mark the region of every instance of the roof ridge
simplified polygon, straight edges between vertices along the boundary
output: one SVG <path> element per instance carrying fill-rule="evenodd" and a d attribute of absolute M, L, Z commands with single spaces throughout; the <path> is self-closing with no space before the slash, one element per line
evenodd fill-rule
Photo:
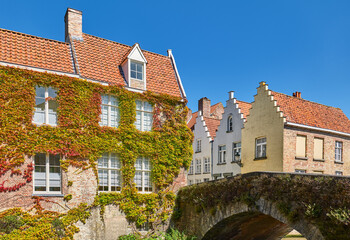
<path fill-rule="evenodd" d="M 82 34 L 88 35 L 92 37 L 107 41 L 117 44 L 127 47 L 130 47 L 132 49 L 135 44 L 132 46 L 126 44 L 120 43 L 115 41 L 100 37 L 85 33 Z M 147 52 L 152 54 L 157 55 L 168 58 L 168 56 L 153 52 L 146 50 L 145 50 L 140 47 L 142 51 Z"/>
<path fill-rule="evenodd" d="M 298 97 L 291 96 L 287 94 L 278 92 L 271 90 L 272 93 L 276 93 L 284 95 L 290 98 L 296 99 L 312 103 L 327 107 L 337 109 L 342 111 L 342 109 L 340 108 L 327 105 L 312 101 L 301 98 L 296 98 Z"/>
<path fill-rule="evenodd" d="M 244 101 L 236 99 L 238 101 L 244 103 L 252 105 L 250 104 L 253 104 L 245 101 Z"/>
<path fill-rule="evenodd" d="M 69 45 L 69 43 L 57 40 L 41 37 L 37 36 L 24 33 L 16 31 L 0 28 L 0 31 L 9 32 L 9 33 L 13 33 L 26 36 L 30 37 L 34 37 L 34 38 L 46 40 L 62 44 L 67 45 Z"/>

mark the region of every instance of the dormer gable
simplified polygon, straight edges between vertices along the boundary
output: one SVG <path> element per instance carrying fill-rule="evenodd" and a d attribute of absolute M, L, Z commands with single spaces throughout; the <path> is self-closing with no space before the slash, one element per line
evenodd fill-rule
<path fill-rule="evenodd" d="M 141 50 L 141 49 L 138 43 L 136 43 L 132 48 L 126 58 L 122 64 L 122 67 L 125 79 L 128 85 L 128 87 L 142 90 L 146 90 L 146 69 L 147 61 Z"/>

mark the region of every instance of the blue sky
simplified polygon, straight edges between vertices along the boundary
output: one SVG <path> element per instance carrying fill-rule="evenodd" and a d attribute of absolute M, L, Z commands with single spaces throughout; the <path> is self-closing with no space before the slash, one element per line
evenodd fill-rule
<path fill-rule="evenodd" d="M 350 1 L 346 0 L 329 1 L 319 0 L 258 0 L 232 1 L 179 0 L 89 1 L 78 1 L 68 0 L 46 1 L 37 0 L 33 1 L 6 1 L 2 3 L 2 12 L 0 16 L 0 27 L 29 34 L 64 41 L 64 15 L 67 7 L 83 10 L 83 32 L 129 45 L 138 42 L 143 49 L 166 55 L 166 49 L 172 49 L 188 97 L 190 109 L 197 110 L 197 100 L 205 96 L 212 100 L 212 103 L 225 102 L 228 97 L 227 91 L 233 90 L 237 98 L 244 101 L 252 101 L 259 82 L 266 81 L 272 90 L 288 94 L 299 91 L 305 99 L 341 108 L 349 118 L 350 116 Z"/>

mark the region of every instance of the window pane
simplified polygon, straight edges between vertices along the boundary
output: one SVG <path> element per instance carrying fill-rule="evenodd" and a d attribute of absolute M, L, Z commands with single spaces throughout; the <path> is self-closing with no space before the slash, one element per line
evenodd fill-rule
<path fill-rule="evenodd" d="M 115 154 L 111 154 L 111 168 L 120 169 L 121 165 L 120 167 L 120 160 L 119 160 L 117 155 Z"/>
<path fill-rule="evenodd" d="M 52 98 L 56 98 L 57 94 L 56 90 L 50 87 L 48 87 L 48 96 Z"/>
<path fill-rule="evenodd" d="M 150 162 L 149 159 L 144 159 L 144 170 L 151 170 L 150 166 Z"/>
<path fill-rule="evenodd" d="M 142 80 L 142 73 L 137 73 L 137 79 Z"/>
<path fill-rule="evenodd" d="M 60 166 L 60 157 L 61 156 L 57 155 L 50 154 L 49 157 L 49 161 L 50 167 L 53 166 Z"/>
<path fill-rule="evenodd" d="M 49 107 L 49 124 L 51 124 L 56 125 L 57 123 L 57 112 L 58 104 L 56 100 L 50 100 L 48 101 Z"/>
<path fill-rule="evenodd" d="M 136 63 L 131 62 L 131 70 L 136 71 Z"/>
<path fill-rule="evenodd" d="M 99 188 L 100 191 L 108 191 L 108 170 L 100 170 L 102 169 L 98 170 L 99 184 L 100 187 Z"/>
<path fill-rule="evenodd" d="M 101 109 L 102 113 L 101 114 L 101 118 L 100 125 L 103 126 L 108 126 L 108 106 L 106 106 L 102 105 Z"/>
<path fill-rule="evenodd" d="M 110 97 L 110 101 L 111 103 L 110 104 L 114 106 L 118 106 L 118 101 L 115 97 L 111 96 Z"/>
<path fill-rule="evenodd" d="M 135 181 L 136 186 L 140 192 L 141 190 L 142 192 L 142 172 L 136 171 L 135 174 L 134 183 Z"/>
<path fill-rule="evenodd" d="M 142 170 L 142 158 L 137 158 L 135 164 L 135 169 L 138 170 Z"/>
<path fill-rule="evenodd" d="M 136 119 L 135 126 L 136 124 L 136 129 L 141 130 L 141 117 L 142 113 L 140 112 L 136 112 Z"/>
<path fill-rule="evenodd" d="M 101 158 L 98 159 L 98 168 L 107 168 L 108 166 L 108 154 L 103 154 Z"/>
<path fill-rule="evenodd" d="M 142 74 L 142 65 L 141 64 L 137 64 L 137 72 L 141 72 Z"/>
<path fill-rule="evenodd" d="M 112 170 L 111 173 L 111 191 L 120 191 L 121 189 L 121 178 L 120 171 Z"/>
<path fill-rule="evenodd" d="M 144 131 L 151 131 L 152 127 L 152 122 L 153 114 L 151 113 L 144 113 L 144 119 L 143 123 L 144 127 Z"/>
<path fill-rule="evenodd" d="M 142 102 L 138 100 L 136 100 L 136 109 L 138 110 L 142 110 Z"/>
<path fill-rule="evenodd" d="M 131 78 L 136 78 L 137 75 L 135 71 L 131 71 Z"/>
<path fill-rule="evenodd" d="M 108 95 L 101 95 L 102 104 L 104 104 L 108 105 Z"/>
<path fill-rule="evenodd" d="M 45 98 L 45 88 L 43 87 L 36 86 L 36 97 L 41 98 Z"/>
<path fill-rule="evenodd" d="M 144 102 L 144 111 L 151 112 L 153 112 L 153 108 L 151 104 L 147 102 Z"/>
<path fill-rule="evenodd" d="M 111 107 L 111 115 L 110 113 L 111 119 L 111 127 L 116 127 L 118 126 L 119 118 L 119 112 L 118 108 L 114 107 Z"/>
<path fill-rule="evenodd" d="M 34 160 L 35 166 L 39 165 L 46 166 L 46 154 L 42 153 L 38 153 L 40 154 L 36 154 L 34 158 Z"/>

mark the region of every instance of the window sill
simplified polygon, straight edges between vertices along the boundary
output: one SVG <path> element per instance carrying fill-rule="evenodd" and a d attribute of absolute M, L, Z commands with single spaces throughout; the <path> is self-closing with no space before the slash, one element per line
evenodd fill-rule
<path fill-rule="evenodd" d="M 56 194 L 57 193 L 34 193 L 33 192 L 32 197 L 64 197 L 64 195 L 60 193 Z"/>
<path fill-rule="evenodd" d="M 195 153 L 200 153 L 202 151 L 195 151 Z"/>
<path fill-rule="evenodd" d="M 230 131 L 226 131 L 226 133 L 230 133 L 234 131 L 232 130 Z"/>
<path fill-rule="evenodd" d="M 207 172 L 203 172 L 203 174 L 209 174 L 211 172 L 209 171 Z"/>
<path fill-rule="evenodd" d="M 236 163 L 240 163 L 242 161 L 240 160 L 237 161 L 235 160 L 230 162 L 233 164 Z"/>
<path fill-rule="evenodd" d="M 335 160 L 334 163 L 337 164 L 345 164 L 343 163 L 345 162 L 341 161 L 337 160 L 339 161 Z"/>
<path fill-rule="evenodd" d="M 195 175 L 201 175 L 203 173 L 195 173 Z"/>
<path fill-rule="evenodd" d="M 306 157 L 297 157 L 296 155 L 295 160 L 302 160 L 306 161 L 309 159 Z"/>
<path fill-rule="evenodd" d="M 33 125 L 37 127 L 46 126 L 55 127 L 59 126 L 57 124 L 53 125 L 54 124 L 40 123 L 36 123 L 32 122 Z"/>
<path fill-rule="evenodd" d="M 193 173 L 188 173 L 188 175 L 193 175 Z"/>
<path fill-rule="evenodd" d="M 325 162 L 325 159 L 315 159 L 314 157 L 313 161 L 320 162 Z"/>
<path fill-rule="evenodd" d="M 224 163 L 217 163 L 217 165 L 226 165 L 226 162 L 222 162 Z"/>
<path fill-rule="evenodd" d="M 265 157 L 260 157 L 253 159 L 256 160 L 266 160 L 267 159 L 266 155 Z"/>

